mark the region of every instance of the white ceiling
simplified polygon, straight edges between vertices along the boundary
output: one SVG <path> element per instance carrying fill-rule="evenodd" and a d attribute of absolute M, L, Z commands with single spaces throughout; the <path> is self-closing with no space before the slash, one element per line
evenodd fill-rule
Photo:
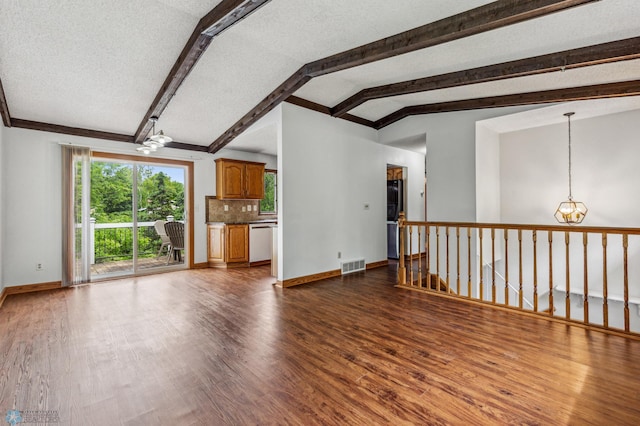
<path fill-rule="evenodd" d="M 640 0 L 606 0 L 571 9 L 558 13 L 465 38 L 380 61 L 315 78 L 297 91 L 295 95 L 329 106 L 333 106 L 364 88 L 494 64 L 632 37 L 640 35 Z M 520 91 L 537 91 L 536 84 L 520 86 Z M 547 75 L 546 80 L 555 80 L 557 76 Z M 635 75 L 640 77 L 640 71 L 635 66 Z M 500 84 L 509 84 L 509 80 L 504 80 Z M 471 92 L 468 98 L 475 97 Z"/>
<path fill-rule="evenodd" d="M 480 121 L 477 123 L 490 129 L 497 133 L 505 133 L 560 123 L 566 123 L 567 119 L 564 114 L 570 112 L 576 113 L 572 118 L 572 122 L 604 115 L 640 109 L 640 96 L 630 97 L 569 102 L 558 104 L 494 118 Z"/>
<path fill-rule="evenodd" d="M 450 88 L 373 100 L 353 109 L 351 113 L 370 120 L 375 120 L 405 106 L 435 103 L 468 99 L 506 95 L 515 93 L 532 92 L 595 84 L 616 82 L 637 79 L 640 75 L 640 60 L 620 62 L 567 70 L 563 72 L 536 75 L 505 80 Z"/>
<path fill-rule="evenodd" d="M 53 2 L 38 0 L 0 0 L 0 75 L 12 118 L 133 135 L 200 18 L 221 2 L 217 1 L 177 0 L 69 0 Z M 157 125 L 179 142 L 208 146 L 305 63 L 399 33 L 490 2 L 485 0 L 397 0 L 312 0 L 273 0 L 214 39 L 161 116 Z M 589 4 L 541 18 L 316 78 L 294 93 L 298 96 L 331 107 L 364 88 L 611 41 L 640 35 L 640 0 L 607 0 Z M 372 121 L 408 105 L 535 91 L 640 78 L 640 60 L 636 60 L 569 71 L 433 91 L 367 102 L 349 112 Z M 252 130 L 228 147 L 256 150 L 276 133 L 273 126 Z"/>
<path fill-rule="evenodd" d="M 72 0 L 51 2 L 38 0 L 0 0 L 0 76 L 12 117 L 62 125 L 131 134 L 135 132 L 161 85 L 200 18 L 220 1 L 198 1 L 108 0 L 94 1 Z M 157 28 L 164 23 L 171 23 L 165 31 Z"/>

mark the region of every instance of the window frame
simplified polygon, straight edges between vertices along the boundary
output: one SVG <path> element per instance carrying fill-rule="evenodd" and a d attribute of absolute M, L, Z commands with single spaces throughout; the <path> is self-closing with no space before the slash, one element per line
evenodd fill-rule
<path fill-rule="evenodd" d="M 274 174 L 274 211 L 262 211 L 262 202 L 264 198 L 258 203 L 259 209 L 259 215 L 273 215 L 277 214 L 278 209 L 277 188 L 278 181 L 277 174 L 277 170 L 273 169 L 265 169 L 264 173 L 265 177 L 268 174 Z M 265 189 L 265 197 L 266 195 L 266 187 Z"/>

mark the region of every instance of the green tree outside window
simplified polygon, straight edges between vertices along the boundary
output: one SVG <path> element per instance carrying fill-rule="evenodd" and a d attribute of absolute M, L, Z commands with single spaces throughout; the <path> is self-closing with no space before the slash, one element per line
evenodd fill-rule
<path fill-rule="evenodd" d="M 277 200 L 276 196 L 277 192 L 277 176 L 276 171 L 270 170 L 266 170 L 264 176 L 264 184 L 265 192 L 264 198 L 260 202 L 260 214 L 275 214 L 277 211 Z"/>

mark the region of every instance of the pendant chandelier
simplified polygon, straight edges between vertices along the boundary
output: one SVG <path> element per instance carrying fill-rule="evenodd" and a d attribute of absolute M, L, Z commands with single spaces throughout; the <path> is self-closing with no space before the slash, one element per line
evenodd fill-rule
<path fill-rule="evenodd" d="M 558 222 L 569 224 L 569 225 L 578 224 L 582 222 L 588 210 L 584 203 L 578 201 L 574 201 L 572 197 L 572 187 L 571 164 L 571 117 L 575 112 L 570 112 L 563 115 L 567 117 L 568 123 L 568 161 L 569 193 L 568 200 L 560 203 L 555 213 L 555 217 Z"/>
<path fill-rule="evenodd" d="M 152 136 L 147 138 L 143 141 L 142 146 L 138 147 L 137 151 L 141 152 L 147 155 L 151 153 L 151 152 L 155 152 L 160 148 L 164 147 L 165 144 L 171 142 L 173 139 L 170 137 L 165 135 L 161 129 L 156 135 L 155 129 L 155 125 L 158 120 L 158 116 L 153 116 L 148 120 L 152 122 L 152 128 L 151 132 Z"/>

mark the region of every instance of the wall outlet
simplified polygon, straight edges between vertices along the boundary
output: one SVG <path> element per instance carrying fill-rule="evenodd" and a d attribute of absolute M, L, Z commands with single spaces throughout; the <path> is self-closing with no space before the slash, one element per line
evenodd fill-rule
<path fill-rule="evenodd" d="M 36 263 L 35 270 L 37 271 L 41 271 L 45 268 L 43 268 L 43 264 L 41 263 Z"/>
<path fill-rule="evenodd" d="M 340 258 L 341 260 L 341 252 L 339 251 L 337 256 L 339 260 Z"/>
<path fill-rule="evenodd" d="M 252 211 L 252 205 L 247 205 L 247 211 L 250 212 Z"/>
<path fill-rule="evenodd" d="M 244 206 L 242 206 L 242 212 L 246 212 L 246 207 Z"/>
<path fill-rule="evenodd" d="M 224 206 L 224 210 L 225 212 L 229 211 L 229 206 L 225 204 Z"/>

